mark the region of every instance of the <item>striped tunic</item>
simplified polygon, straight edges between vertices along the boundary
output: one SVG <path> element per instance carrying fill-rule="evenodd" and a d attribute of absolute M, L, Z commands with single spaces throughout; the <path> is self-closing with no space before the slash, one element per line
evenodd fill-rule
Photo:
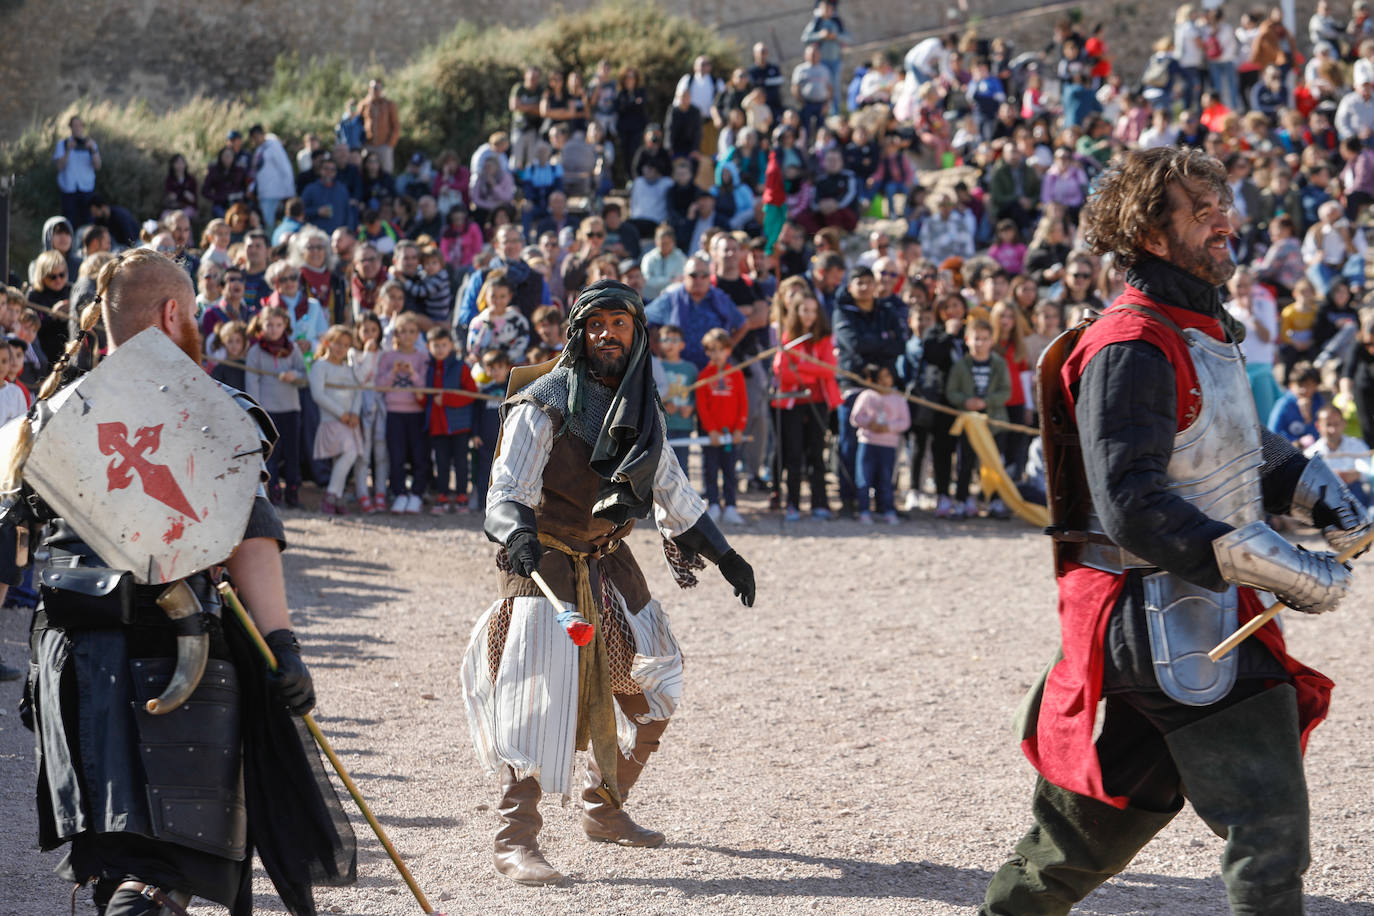
<path fill-rule="evenodd" d="M 479 617 L 464 657 L 462 676 L 471 734 L 480 763 L 492 775 L 508 764 L 519 779 L 535 776 L 545 791 L 572 794 L 578 694 L 578 650 L 557 622 L 553 605 L 546 598 L 514 597 L 502 657 L 493 666 L 489 634 L 504 601 L 495 602 Z M 682 685 L 682 657 L 665 612 L 655 599 L 640 608 L 626 607 L 623 595 L 612 585 L 609 590 L 634 636 L 635 652 L 630 675 L 643 691 L 652 721 L 670 718 L 680 700 Z M 535 404 L 513 404 L 502 426 L 502 450 L 492 466 L 488 505 L 511 500 L 533 508 L 540 506 L 543 474 L 554 440 L 554 424 Z M 673 538 L 691 528 L 707 510 L 704 501 L 691 487 L 672 450 L 664 448 L 653 485 L 655 523 L 664 538 Z M 620 749 L 627 757 L 634 744 L 636 727 L 614 703 Z"/>

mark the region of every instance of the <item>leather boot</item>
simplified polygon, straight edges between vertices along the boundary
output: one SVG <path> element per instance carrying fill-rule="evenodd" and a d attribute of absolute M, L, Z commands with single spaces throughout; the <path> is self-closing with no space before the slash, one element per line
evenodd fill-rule
<path fill-rule="evenodd" d="M 563 880 L 563 875 L 551 867 L 538 848 L 537 835 L 543 823 L 537 807 L 543 791 L 534 777 L 516 781 L 512 768 L 505 766 L 502 770 L 502 796 L 498 804 L 498 813 L 504 823 L 495 836 L 494 853 L 494 865 L 499 873 L 520 884 L 537 886 L 557 884 Z"/>
<path fill-rule="evenodd" d="M 586 786 L 582 794 L 584 805 L 581 823 L 587 838 L 597 842 L 608 842 L 631 847 L 657 847 L 665 841 L 664 833 L 639 827 L 622 809 L 615 808 L 598 790 L 603 779 L 594 759 L 589 757 Z M 623 711 L 637 724 L 636 741 L 632 758 L 619 757 L 616 778 L 623 803 L 638 779 L 649 756 L 659 748 L 661 735 L 668 725 L 667 720 L 638 721 L 639 717 L 648 712 L 648 705 L 643 696 L 621 694 L 616 697 Z"/>

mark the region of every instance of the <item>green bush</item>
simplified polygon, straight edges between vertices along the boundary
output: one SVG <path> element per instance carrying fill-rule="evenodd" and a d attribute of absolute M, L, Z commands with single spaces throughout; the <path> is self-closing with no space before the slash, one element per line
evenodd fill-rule
<path fill-rule="evenodd" d="M 651 4 L 612 0 L 586 12 L 558 13 L 533 28 L 479 27 L 463 21 L 403 65 L 389 72 L 375 64 L 358 67 L 335 55 L 303 60 L 293 53 L 277 59 L 270 83 L 244 100 L 224 101 L 198 96 L 171 111 L 154 111 L 140 101 L 122 105 L 89 98 L 32 126 L 15 140 L 0 144 L 0 173 L 19 175 L 12 206 L 11 263 L 20 269 L 37 254 L 43 220 L 61 211 L 51 154 L 71 115 L 80 112 L 101 149 L 103 162 L 97 186 L 102 193 L 144 218 L 158 214 L 168 158 L 177 151 L 186 156 L 192 173 L 201 180 L 229 130 L 258 123 L 281 136 L 291 152 L 311 130 L 328 138 L 348 99 L 361 99 L 368 78 L 381 76 L 398 105 L 403 134 L 397 162 L 417 149 L 432 155 L 451 148 L 465 157 L 492 132 L 509 126 L 508 92 L 528 64 L 578 70 L 589 77 L 599 59 L 640 69 L 648 94 L 650 117 L 659 120 L 668 108 L 675 83 L 699 53 L 711 56 L 721 77 L 738 61 L 738 49 L 712 29 Z"/>

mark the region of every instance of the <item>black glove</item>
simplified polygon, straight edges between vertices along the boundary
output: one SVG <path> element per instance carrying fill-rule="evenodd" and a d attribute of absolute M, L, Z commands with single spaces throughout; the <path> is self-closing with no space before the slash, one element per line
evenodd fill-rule
<path fill-rule="evenodd" d="M 539 569 L 540 561 L 545 549 L 538 539 L 536 517 L 533 509 L 517 502 L 509 501 L 488 505 L 483 528 L 488 539 L 505 547 L 512 571 L 525 578 Z"/>
<path fill-rule="evenodd" d="M 267 678 L 269 690 L 293 715 L 304 716 L 315 707 L 315 694 L 311 675 L 301 657 L 299 645 L 292 630 L 283 628 L 273 631 L 266 636 L 265 641 L 277 660 L 277 671 L 268 671 Z"/>
<path fill-rule="evenodd" d="M 730 550 L 718 561 L 718 567 L 721 573 L 734 589 L 734 593 L 745 607 L 752 607 L 755 599 L 755 582 L 753 569 L 735 550 Z"/>
<path fill-rule="evenodd" d="M 529 529 L 517 529 L 509 538 L 505 545 L 512 570 L 519 576 L 528 577 L 539 568 L 541 559 L 545 549 L 539 540 L 537 532 Z"/>

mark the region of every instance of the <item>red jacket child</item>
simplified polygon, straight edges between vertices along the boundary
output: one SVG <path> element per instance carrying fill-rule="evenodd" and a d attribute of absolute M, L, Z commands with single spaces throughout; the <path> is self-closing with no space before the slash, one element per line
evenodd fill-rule
<path fill-rule="evenodd" d="M 719 366 L 714 362 L 709 363 L 700 373 L 697 380 L 702 385 L 695 390 L 697 411 L 702 431 L 708 434 L 732 432 L 736 442 L 741 438 L 747 421 L 748 409 L 747 395 L 742 372 L 736 371 L 723 372 L 729 365 L 728 360 L 725 366 Z"/>

